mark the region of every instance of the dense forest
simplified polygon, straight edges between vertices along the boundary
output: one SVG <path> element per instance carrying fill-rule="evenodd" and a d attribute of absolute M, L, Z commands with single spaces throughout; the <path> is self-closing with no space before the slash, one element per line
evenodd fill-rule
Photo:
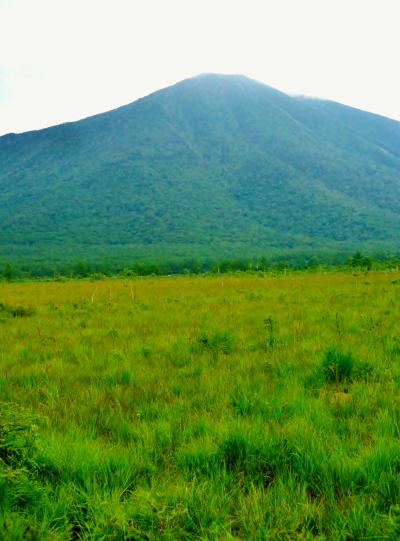
<path fill-rule="evenodd" d="M 13 265 L 9 262 L 0 265 L 0 282 L 9 282 L 34 279 L 50 281 L 64 281 L 68 279 L 87 278 L 91 280 L 97 280 L 109 277 L 130 278 L 150 276 L 193 275 L 213 275 L 239 273 L 256 274 L 262 276 L 266 273 L 271 274 L 280 274 L 290 272 L 333 272 L 342 271 L 365 272 L 383 270 L 398 271 L 400 267 L 400 257 L 389 256 L 375 259 L 358 251 L 348 258 L 338 257 L 331 259 L 312 257 L 300 257 L 290 260 L 281 259 L 270 261 L 265 257 L 249 259 L 236 259 L 206 260 L 191 259 L 179 261 L 166 261 L 149 263 L 145 262 L 135 262 L 128 266 L 115 266 L 106 260 L 95 263 L 88 261 L 80 261 L 55 267 L 48 264 L 42 264 L 35 267 L 29 263 Z"/>

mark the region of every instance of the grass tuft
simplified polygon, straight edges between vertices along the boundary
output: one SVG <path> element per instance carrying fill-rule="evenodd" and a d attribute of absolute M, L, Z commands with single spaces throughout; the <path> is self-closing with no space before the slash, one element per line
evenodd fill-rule
<path fill-rule="evenodd" d="M 338 382 L 351 381 L 354 365 L 353 356 L 351 352 L 338 349 L 337 346 L 332 346 L 326 350 L 321 366 L 322 371 L 327 382 Z"/>

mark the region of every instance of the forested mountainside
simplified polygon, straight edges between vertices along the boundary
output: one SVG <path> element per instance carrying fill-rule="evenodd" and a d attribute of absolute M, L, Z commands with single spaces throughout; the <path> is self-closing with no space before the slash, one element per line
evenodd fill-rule
<path fill-rule="evenodd" d="M 240 256 L 350 251 L 356 248 L 379 251 L 399 249 L 400 215 L 400 122 L 332 102 L 288 95 L 245 77 L 210 74 L 188 79 L 115 110 L 78 121 L 22 134 L 9 134 L 0 138 L 0 259 L 60 261 L 108 257 L 126 262 L 131 260 L 189 257 Z"/>

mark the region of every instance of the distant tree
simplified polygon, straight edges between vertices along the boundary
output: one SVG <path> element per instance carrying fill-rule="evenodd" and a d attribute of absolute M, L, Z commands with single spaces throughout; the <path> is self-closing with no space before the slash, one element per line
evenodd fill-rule
<path fill-rule="evenodd" d="M 12 279 L 14 275 L 14 271 L 10 263 L 7 263 L 5 266 L 3 273 L 4 278 L 8 281 L 12 280 Z"/>
<path fill-rule="evenodd" d="M 199 261 L 195 260 L 194 259 L 191 263 L 191 269 L 192 273 L 197 274 L 199 274 L 201 271 L 201 267 Z"/>
<path fill-rule="evenodd" d="M 286 270 L 290 268 L 290 266 L 289 262 L 285 261 L 280 261 L 276 266 L 277 270 L 281 271 L 286 272 Z"/>
<path fill-rule="evenodd" d="M 260 270 L 268 270 L 269 266 L 268 260 L 264 256 L 260 259 L 259 264 Z"/>
<path fill-rule="evenodd" d="M 121 272 L 122 276 L 126 277 L 127 278 L 133 277 L 137 276 L 137 272 L 133 269 L 129 268 L 124 268 Z"/>
<path fill-rule="evenodd" d="M 372 265 L 372 260 L 369 256 L 365 256 L 359 251 L 358 251 L 350 258 L 349 263 L 353 268 L 357 268 L 361 269 L 370 270 Z"/>

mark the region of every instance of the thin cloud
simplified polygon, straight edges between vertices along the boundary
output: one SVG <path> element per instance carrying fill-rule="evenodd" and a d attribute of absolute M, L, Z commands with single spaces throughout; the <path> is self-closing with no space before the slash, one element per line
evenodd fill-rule
<path fill-rule="evenodd" d="M 396 0 L 249 0 L 168 0 L 0 0 L 0 133 L 25 131 L 77 119 L 122 105 L 181 79 L 203 72 L 242 73 L 292 94 L 305 94 L 332 99 L 400 120 L 400 71 L 397 67 L 400 38 L 397 26 L 400 19 L 400 3 Z"/>

